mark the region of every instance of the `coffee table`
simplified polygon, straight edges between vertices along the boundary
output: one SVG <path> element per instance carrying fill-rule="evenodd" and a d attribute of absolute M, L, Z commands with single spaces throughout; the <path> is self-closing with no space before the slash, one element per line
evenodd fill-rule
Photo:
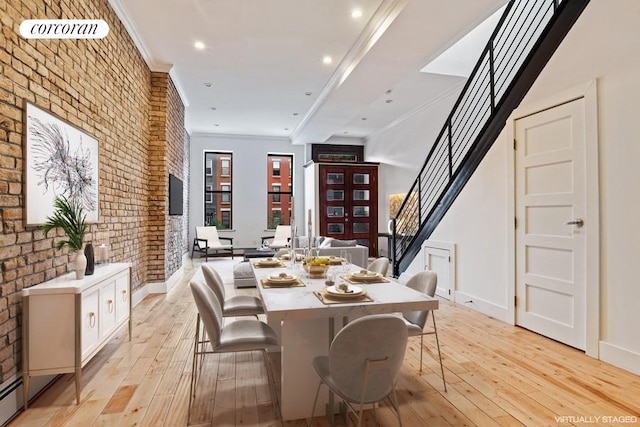
<path fill-rule="evenodd" d="M 269 250 L 255 249 L 245 249 L 244 252 L 244 256 L 245 260 L 252 258 L 265 258 L 274 257 L 276 252 L 270 249 Z"/>

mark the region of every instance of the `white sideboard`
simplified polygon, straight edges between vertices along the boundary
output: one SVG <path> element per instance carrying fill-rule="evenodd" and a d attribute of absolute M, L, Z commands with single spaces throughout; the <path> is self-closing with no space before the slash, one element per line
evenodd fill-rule
<path fill-rule="evenodd" d="M 22 290 L 23 342 L 22 366 L 23 376 L 24 404 L 26 410 L 28 405 L 29 381 L 30 376 L 70 373 L 75 373 L 76 399 L 79 404 L 81 389 L 82 367 L 128 322 L 130 340 L 132 335 L 131 307 L 131 265 L 127 263 L 113 263 L 96 267 L 93 275 L 77 280 L 74 272 Z"/>

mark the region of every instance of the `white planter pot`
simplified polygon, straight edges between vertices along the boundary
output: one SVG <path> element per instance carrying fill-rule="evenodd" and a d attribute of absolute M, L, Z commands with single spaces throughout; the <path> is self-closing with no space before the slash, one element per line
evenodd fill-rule
<path fill-rule="evenodd" d="M 81 250 L 76 253 L 76 256 L 73 267 L 76 275 L 76 279 L 84 279 L 85 273 L 87 263 L 87 259 L 85 255 L 83 250 Z"/>

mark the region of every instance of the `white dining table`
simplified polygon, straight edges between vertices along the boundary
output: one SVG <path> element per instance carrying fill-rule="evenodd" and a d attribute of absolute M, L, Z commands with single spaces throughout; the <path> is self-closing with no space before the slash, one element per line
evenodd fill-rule
<path fill-rule="evenodd" d="M 330 342 L 339 329 L 351 320 L 365 315 L 411 311 L 434 310 L 438 309 L 438 300 L 416 291 L 392 279 L 385 283 L 357 284 L 364 288 L 372 301 L 368 302 L 355 301 L 346 303 L 325 304 L 313 293 L 326 287 L 324 278 L 318 279 L 310 279 L 299 263 L 293 264 L 288 260 L 283 267 L 267 268 L 255 266 L 255 262 L 250 262 L 257 280 L 257 287 L 264 305 L 268 323 L 279 335 L 281 346 L 281 413 L 283 420 L 292 420 L 310 417 L 314 398 L 319 379 L 312 365 L 313 358 L 320 355 L 328 355 Z M 304 287 L 263 287 L 261 279 L 283 272 L 299 277 L 304 283 Z M 320 395 L 314 416 L 325 414 L 325 406 L 329 401 L 329 392 Z M 333 266 L 328 273 L 340 272 L 343 277 L 350 271 L 360 271 L 361 267 L 349 264 L 347 267 Z M 340 278 L 336 283 L 345 282 Z"/>

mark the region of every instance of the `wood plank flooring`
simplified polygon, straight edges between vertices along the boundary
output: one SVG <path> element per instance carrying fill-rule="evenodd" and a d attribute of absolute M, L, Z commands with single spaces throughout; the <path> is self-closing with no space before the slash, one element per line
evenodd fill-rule
<path fill-rule="evenodd" d="M 640 377 L 586 356 L 581 352 L 523 329 L 511 326 L 447 301 L 442 301 L 437 320 L 448 390 L 444 393 L 433 336 L 425 337 L 424 372 L 419 376 L 419 338 L 411 338 L 397 389 L 404 426 L 527 426 L 640 425 Z M 196 311 L 186 280 L 200 264 L 195 262 L 189 265 L 185 277 L 169 294 L 149 296 L 133 310 L 133 339 L 129 342 L 126 329 L 110 342 L 85 368 L 80 406 L 75 404 L 74 377 L 65 374 L 30 404 L 29 410 L 21 413 L 11 422 L 10 426 L 187 426 L 187 411 Z M 192 414 L 191 425 L 236 426 L 305 426 L 305 420 L 283 423 L 271 394 L 262 353 L 256 352 L 231 355 L 206 355 Z M 397 420 L 389 408 L 383 405 L 375 411 L 380 426 L 397 426 Z M 313 427 L 329 426 L 327 419 L 318 417 L 313 420 Z M 376 425 L 372 414 L 368 412 L 364 426 Z M 255 294 L 255 289 L 237 291 Z M 343 420 L 337 420 L 337 425 L 344 425 Z M 236 291 L 228 287 L 230 295 Z"/>

